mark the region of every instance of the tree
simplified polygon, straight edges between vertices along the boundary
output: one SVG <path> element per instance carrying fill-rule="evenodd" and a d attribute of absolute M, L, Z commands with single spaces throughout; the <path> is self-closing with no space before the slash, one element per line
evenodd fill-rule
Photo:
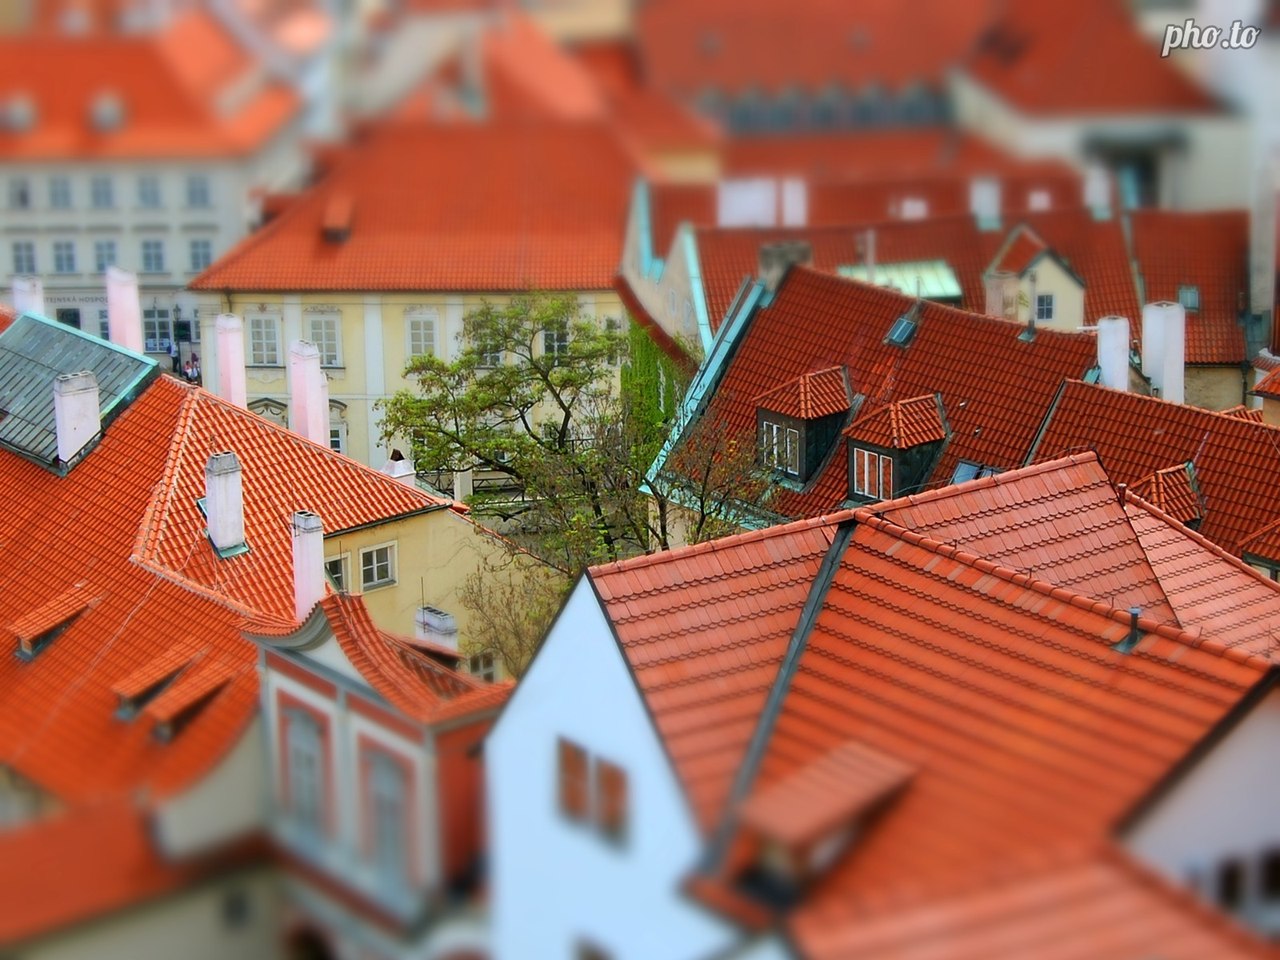
<path fill-rule="evenodd" d="M 741 445 L 713 421 L 700 425 L 668 459 L 671 474 L 646 485 L 646 472 L 669 432 L 680 393 L 676 382 L 657 405 L 647 391 L 654 385 L 628 359 L 629 339 L 583 315 L 572 295 L 528 294 L 501 305 L 487 303 L 464 319 L 464 341 L 454 361 L 428 356 L 413 357 L 405 373 L 413 385 L 381 403 L 386 438 L 409 437 L 418 467 L 458 471 L 472 468 L 506 474 L 519 492 L 479 490 L 469 499 L 478 520 L 500 523 L 516 542 L 571 576 L 592 564 L 671 546 L 677 501 L 691 535 L 698 540 L 723 532 L 735 501 L 761 502 L 770 484 L 755 466 L 752 444 Z"/>
<path fill-rule="evenodd" d="M 506 675 L 517 678 L 523 675 L 539 646 L 571 583 L 564 574 L 539 562 L 520 563 L 520 554 L 513 552 L 504 558 L 489 559 L 465 580 L 459 594 L 462 603 L 470 613 L 470 634 L 464 655 L 483 653 L 491 654 L 501 661 Z"/>

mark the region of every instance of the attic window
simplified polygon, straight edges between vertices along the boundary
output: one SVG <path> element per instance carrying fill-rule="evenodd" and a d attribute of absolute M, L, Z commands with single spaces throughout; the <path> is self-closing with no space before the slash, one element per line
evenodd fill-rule
<path fill-rule="evenodd" d="M 1187 310 L 1200 310 L 1200 293 L 1198 285 L 1180 285 L 1178 292 L 1178 302 Z"/>
<path fill-rule="evenodd" d="M 69 628 L 82 612 L 88 607 L 90 599 L 83 583 L 66 590 L 47 603 L 25 614 L 11 624 L 10 628 L 19 643 L 15 654 L 20 660 L 29 661 L 33 659 Z"/>
<path fill-rule="evenodd" d="M 917 322 L 909 313 L 897 319 L 886 337 L 884 343 L 904 348 L 911 342 L 915 335 L 917 327 Z"/>
<path fill-rule="evenodd" d="M 964 460 L 960 460 L 956 467 L 951 480 L 952 484 L 960 483 L 979 478 L 993 476 L 1001 472 L 998 468 L 992 466 L 984 465 Z"/>
<path fill-rule="evenodd" d="M 183 729 L 199 716 L 204 709 L 226 686 L 231 678 L 231 671 L 225 666 L 211 665 L 206 662 L 204 666 L 183 672 L 179 677 L 156 694 L 141 711 L 154 721 L 153 736 L 161 742 L 169 742 Z"/>
<path fill-rule="evenodd" d="M 800 435 L 797 429 L 769 419 L 762 419 L 760 423 L 760 461 L 763 466 L 775 469 L 797 478 L 800 473 Z"/>
<path fill-rule="evenodd" d="M 179 667 L 144 688 L 129 696 L 118 694 L 120 700 L 114 715 L 121 720 L 131 720 L 144 708 L 171 684 L 183 668 Z"/>

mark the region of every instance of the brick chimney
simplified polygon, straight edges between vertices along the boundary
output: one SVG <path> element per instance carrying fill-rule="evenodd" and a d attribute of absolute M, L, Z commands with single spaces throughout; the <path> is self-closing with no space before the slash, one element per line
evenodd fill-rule
<path fill-rule="evenodd" d="M 108 329 L 111 343 L 140 354 L 145 352 L 137 275 L 111 265 L 106 271 L 106 288 L 108 308 Z"/>
<path fill-rule="evenodd" d="M 60 375 L 54 379 L 53 392 L 57 453 L 58 461 L 69 464 L 100 432 L 100 406 L 99 387 L 94 373 L 89 370 Z"/>
<path fill-rule="evenodd" d="M 807 241 L 786 241 L 761 245 L 759 253 L 759 278 L 767 291 L 772 292 L 777 289 L 789 268 L 794 265 L 812 266 L 813 261 L 811 244 Z"/>
<path fill-rule="evenodd" d="M 41 316 L 45 316 L 45 309 L 43 287 L 42 281 L 38 277 L 24 276 L 14 277 L 12 286 L 13 306 L 17 314 L 30 313 Z"/>
<path fill-rule="evenodd" d="M 240 317 L 232 314 L 219 314 L 215 320 L 218 385 L 218 393 L 224 399 L 242 408 L 247 406 L 247 397 L 243 324 Z"/>
<path fill-rule="evenodd" d="M 321 366 L 318 348 L 311 342 L 301 340 L 292 342 L 290 348 L 290 426 L 297 433 L 315 442 L 328 446 L 328 414 L 324 396 L 327 386 Z"/>
<path fill-rule="evenodd" d="M 297 511 L 292 516 L 291 528 L 295 608 L 295 618 L 299 621 L 304 621 L 324 596 L 326 588 L 323 529 L 321 517 L 308 511 Z"/>
<path fill-rule="evenodd" d="M 205 505 L 209 538 L 218 551 L 225 552 L 245 545 L 245 528 L 243 502 L 243 484 L 241 464 L 233 451 L 212 454 L 207 462 L 205 470 Z"/>

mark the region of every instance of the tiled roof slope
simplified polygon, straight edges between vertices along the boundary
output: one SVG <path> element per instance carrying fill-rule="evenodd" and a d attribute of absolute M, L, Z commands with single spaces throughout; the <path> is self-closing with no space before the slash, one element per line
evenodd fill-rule
<path fill-rule="evenodd" d="M 1268 373 L 1260 379 L 1252 392 L 1257 396 L 1270 399 L 1280 400 L 1280 366 Z"/>
<path fill-rule="evenodd" d="M 859 923 L 828 926 L 820 916 L 799 918 L 795 930 L 809 960 L 903 960 L 1024 960 L 1029 957 L 1052 957 L 1056 960 L 1128 960 L 1157 956 L 1166 960 L 1241 960 L 1275 955 L 1224 917 L 1145 870 L 1120 851 L 1107 849 L 1066 854 L 1023 876 L 903 911 L 861 918 Z"/>
<path fill-rule="evenodd" d="M 177 393 L 178 420 L 167 439 L 168 456 L 138 527 L 134 561 L 170 580 L 218 600 L 250 616 L 262 614 L 293 619 L 292 551 L 289 526 L 293 512 L 306 509 L 320 516 L 326 536 L 382 520 L 448 507 L 449 502 L 397 481 L 201 389 L 190 389 L 169 378 L 152 388 Z M 204 469 L 210 455 L 228 450 L 237 454 L 243 473 L 247 554 L 221 559 L 207 539 L 205 515 L 196 501 L 205 496 Z"/>
<path fill-rule="evenodd" d="M 1135 485 L 1156 471 L 1181 463 L 1193 462 L 1204 514 L 1197 532 L 1237 556 L 1245 539 L 1280 516 L 1280 428 L 1255 421 L 1073 381 L 1065 384 L 1048 414 L 1043 432 L 1025 459 L 1026 463 L 1053 459 L 1069 453 L 1091 449 L 1098 454 L 1113 482 Z"/>
<path fill-rule="evenodd" d="M 843 367 L 832 367 L 827 369 L 805 374 L 755 398 L 755 405 L 779 414 L 805 420 L 817 419 L 831 415 L 848 412 L 852 404 Z"/>
<path fill-rule="evenodd" d="M 444 124 L 391 124 L 375 131 L 330 173 L 260 231 L 247 238 L 190 284 L 199 290 L 280 291 L 454 290 L 482 292 L 531 289 L 596 290 L 610 288 L 621 257 L 624 228 L 634 168 L 608 127 L 601 124 L 545 123 Z M 326 210 L 336 197 L 352 204 L 351 232 L 343 241 L 325 240 L 322 230 Z"/>
<path fill-rule="evenodd" d="M 1186 311 L 1186 358 L 1188 364 L 1239 364 L 1246 359 L 1245 334 L 1237 316 L 1248 304 L 1248 211 L 1233 211 L 1202 213 L 1141 210 L 1131 213 L 1134 250 L 1142 272 L 1146 301 L 1178 301 L 1180 286 L 1189 285 L 1199 287 L 1200 309 Z"/>
<path fill-rule="evenodd" d="M 822 519 L 777 527 L 682 550 L 595 568 L 590 573 L 685 788 L 697 819 L 709 830 L 722 808 L 822 558 L 832 542 L 832 524 Z"/>
<path fill-rule="evenodd" d="M 861 414 L 844 432 L 844 436 L 862 442 L 890 449 L 903 449 L 944 440 L 947 436 L 947 429 L 937 396 L 931 393 L 917 397 L 889 403 Z"/>
<path fill-rule="evenodd" d="M 883 342 L 894 322 L 916 302 L 900 294 L 801 268 L 792 268 L 769 306 L 759 309 L 741 334 L 705 415 L 723 417 L 730 429 L 754 437 L 755 411 L 750 398 L 813 369 L 836 365 L 847 366 L 852 390 L 874 405 L 936 393 L 940 394 L 953 435 L 931 480 L 946 484 L 960 459 L 1005 468 L 1016 465 L 1024 456 L 1063 378 L 1082 375 L 1094 364 L 1095 344 L 1088 335 L 1042 331 L 1030 343 L 1020 339 L 1021 327 L 1003 320 L 983 317 L 927 302 L 923 303 L 916 334 L 905 349 Z M 845 458 L 833 456 L 820 474 L 803 492 L 781 491 L 769 506 L 784 516 L 818 516 L 840 505 L 848 494 Z"/>
<path fill-rule="evenodd" d="M 511 691 L 511 683 L 491 684 L 442 665 L 414 647 L 410 640 L 381 630 L 374 624 L 362 599 L 348 594 L 331 594 L 321 601 L 320 606 L 332 629 L 336 640 L 349 660 L 376 691 L 407 716 L 425 723 L 497 708 Z"/>
<path fill-rule="evenodd" d="M 654 0 L 643 5 L 636 14 L 636 28 L 646 74 L 656 86 L 693 98 L 709 88 L 730 96 L 750 90 L 773 96 L 793 88 L 817 94 L 835 86 L 854 92 L 876 84 L 896 93 L 919 81 L 942 87 L 946 71 L 963 55 L 988 20 L 987 3 L 960 3 L 932 0 L 910 6 L 880 2 L 851 6 L 838 0 L 807 0 L 783 6 L 764 0 Z"/>
<path fill-rule="evenodd" d="M 1219 110 L 1217 103 L 1169 60 L 1161 58 L 1158 48 L 1140 34 L 1129 7 L 1120 0 L 1081 0 L 1067 4 L 1019 4 L 1000 7 L 1000 15 L 978 39 L 964 69 L 977 81 L 1014 106 L 1032 115 L 1170 113 L 1204 113 Z M 1106 70 L 1081 70 L 1081 63 L 1106 63 Z"/>
<path fill-rule="evenodd" d="M 721 556 L 744 538 L 592 570 L 592 579 L 610 578 L 604 606 L 612 621 L 625 622 L 637 607 L 699 611 L 684 629 L 668 628 L 652 640 L 674 655 L 679 675 L 708 675 L 720 670 L 721 650 L 746 641 L 763 613 L 779 617 L 779 633 L 797 627 L 796 605 L 768 603 L 749 610 L 706 603 L 708 597 L 755 586 L 754 599 L 776 580 L 773 570 L 793 565 L 796 539 L 852 522 L 851 538 L 839 557 L 783 695 L 751 789 L 762 796 L 852 741 L 913 771 L 910 781 L 858 833 L 856 839 L 790 915 L 791 930 L 802 955 L 823 960 L 852 956 L 846 949 L 875 921 L 912 920 L 961 897 L 994 894 L 1016 879 L 1031 882 L 1070 853 L 1101 850 L 1119 818 L 1147 795 L 1263 679 L 1278 648 L 1268 631 L 1280 618 L 1273 601 L 1280 588 L 1241 567 L 1232 567 L 1272 597 L 1265 620 L 1235 619 L 1236 599 L 1213 574 L 1232 562 L 1175 523 L 1134 501 L 1125 512 L 1161 535 L 1138 534 L 1157 569 L 1176 551 L 1184 570 L 1201 563 L 1200 595 L 1180 611 L 1181 628 L 1142 616 L 1137 643 L 1125 652 L 1117 647 L 1130 636 L 1129 614 L 1109 602 L 1047 580 L 1060 569 L 1073 577 L 1080 540 L 1040 528 L 1049 559 L 1035 579 L 979 553 L 900 526 L 871 508 L 753 535 L 765 548 L 747 580 L 735 566 L 732 589 Z M 750 733 L 717 731 L 702 712 L 658 694 L 644 676 L 649 651 L 618 631 L 663 739 L 695 730 L 701 750 L 728 750 L 735 767 L 754 763 L 738 747 Z M 957 487 L 952 497 L 979 490 L 1037 528 L 1043 518 L 1063 515 L 1040 484 L 1046 473 L 1033 467 L 1026 477 Z M 685 745 L 672 749 L 676 771 L 705 828 L 725 814 L 690 771 Z M 1077 898 L 1062 896 L 1039 911 L 1048 924 L 1078 915 Z M 1067 474 L 1047 487 L 1080 504 L 1071 482 L 1077 467 L 1097 462 L 1087 459 L 1058 464 Z M 944 516 L 942 495 L 888 506 Z M 1154 910 L 1154 932 L 1176 930 L 1168 911 Z M 1082 947 L 1109 948 L 1096 930 L 1080 932 Z M 1130 958 L 1119 946 L 1078 955 Z M 1241 647 L 1230 640 L 1245 627 L 1255 640 Z M 1101 887 L 1126 897 L 1127 884 Z M 1175 551 L 1159 541 L 1165 536 L 1180 541 Z"/>
<path fill-rule="evenodd" d="M 298 114 L 301 102 L 286 86 L 270 81 L 244 86 L 256 66 L 246 51 L 206 11 L 191 9 L 160 33 L 77 37 L 42 35 L 0 39 L 0 95 L 26 97 L 34 108 L 31 128 L 0 130 L 0 157 L 12 160 L 211 158 L 240 156 L 258 150 Z M 114 94 L 123 109 L 122 123 L 115 130 L 99 131 L 90 122 L 94 102 L 102 94 Z"/>
<path fill-rule="evenodd" d="M 1011 241 L 1001 254 L 999 260 L 992 265 L 994 270 L 1009 272 L 1019 276 L 1028 269 L 1040 255 L 1048 249 L 1048 244 L 1029 228 L 1024 228 L 1016 231 L 1012 237 Z"/>
<path fill-rule="evenodd" d="M 1184 524 L 1202 519 L 1203 513 L 1200 495 L 1194 481 L 1194 469 L 1191 464 L 1178 464 L 1155 472 L 1135 482 L 1130 488 L 1133 493 Z"/>

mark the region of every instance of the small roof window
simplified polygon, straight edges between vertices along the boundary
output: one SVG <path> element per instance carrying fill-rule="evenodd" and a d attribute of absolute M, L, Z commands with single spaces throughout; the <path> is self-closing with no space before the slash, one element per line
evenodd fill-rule
<path fill-rule="evenodd" d="M 1198 285 L 1190 285 L 1184 284 L 1179 287 L 1178 294 L 1178 302 L 1187 310 L 1200 310 L 1200 291 Z"/>

